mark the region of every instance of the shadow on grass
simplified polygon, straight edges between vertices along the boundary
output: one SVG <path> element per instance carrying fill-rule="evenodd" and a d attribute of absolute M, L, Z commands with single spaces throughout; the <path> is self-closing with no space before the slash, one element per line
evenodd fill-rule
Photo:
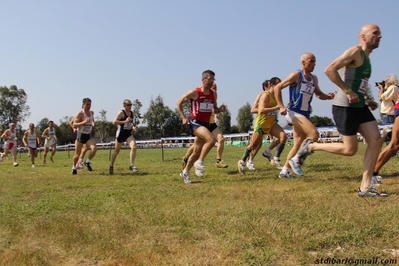
<path fill-rule="evenodd" d="M 394 178 L 399 177 L 399 173 L 390 173 L 388 174 L 382 174 L 382 177 L 385 178 Z"/>
<path fill-rule="evenodd" d="M 97 175 L 105 176 L 109 176 L 111 177 L 118 176 L 129 176 L 133 177 L 146 176 L 150 174 L 147 172 L 131 173 L 133 172 L 115 172 L 115 170 L 113 175 L 112 173 L 112 175 L 106 172 L 102 172 Z"/>

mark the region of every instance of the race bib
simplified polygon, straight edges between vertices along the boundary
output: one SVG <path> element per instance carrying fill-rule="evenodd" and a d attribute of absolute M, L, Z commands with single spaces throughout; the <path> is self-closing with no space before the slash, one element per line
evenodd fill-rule
<path fill-rule="evenodd" d="M 199 111 L 202 112 L 212 112 L 213 104 L 213 102 L 201 102 L 199 106 Z"/>
<path fill-rule="evenodd" d="M 307 81 L 303 81 L 301 85 L 301 88 L 300 89 L 302 94 L 305 94 L 312 95 L 314 91 L 315 87 L 314 87 L 313 83 Z"/>
<path fill-rule="evenodd" d="M 268 116 L 273 117 L 277 117 L 279 111 L 272 111 L 274 112 L 270 112 L 269 111 Z"/>
<path fill-rule="evenodd" d="M 127 122 L 129 123 L 125 123 L 123 126 L 123 129 L 127 130 L 131 130 L 133 126 L 133 123 L 131 122 Z"/>
<path fill-rule="evenodd" d="M 80 133 L 85 134 L 90 134 L 92 130 L 92 125 L 88 124 L 85 124 L 83 127 L 82 132 Z"/>
<path fill-rule="evenodd" d="M 366 78 L 362 78 L 361 81 L 358 91 L 359 93 L 366 94 L 368 89 L 368 79 Z"/>

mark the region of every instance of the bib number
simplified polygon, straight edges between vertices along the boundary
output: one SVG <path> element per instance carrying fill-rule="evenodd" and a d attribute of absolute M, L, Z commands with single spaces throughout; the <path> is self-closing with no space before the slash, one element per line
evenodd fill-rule
<path fill-rule="evenodd" d="M 133 123 L 131 122 L 127 122 L 129 123 L 125 123 L 123 126 L 123 129 L 127 130 L 131 130 L 133 126 Z"/>
<path fill-rule="evenodd" d="M 213 103 L 211 102 L 201 102 L 199 106 L 199 111 L 202 112 L 211 112 L 213 107 Z"/>
<path fill-rule="evenodd" d="M 278 111 L 275 111 L 268 113 L 268 116 L 271 117 L 277 117 Z"/>
<path fill-rule="evenodd" d="M 361 81 L 358 91 L 360 93 L 365 94 L 367 93 L 368 85 L 368 79 L 364 78 L 362 78 Z"/>
<path fill-rule="evenodd" d="M 92 126 L 91 125 L 87 125 L 87 124 L 83 126 L 83 128 L 82 133 L 85 134 L 89 134 L 91 132 L 92 128 Z"/>

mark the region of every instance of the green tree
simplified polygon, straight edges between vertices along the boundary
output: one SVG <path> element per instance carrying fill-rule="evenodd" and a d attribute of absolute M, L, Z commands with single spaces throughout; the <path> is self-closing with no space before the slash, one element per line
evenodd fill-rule
<path fill-rule="evenodd" d="M 330 126 L 334 126 L 334 123 L 331 118 L 327 117 L 322 117 L 314 115 L 310 117 L 310 121 L 317 127 L 323 127 Z"/>
<path fill-rule="evenodd" d="M 48 126 L 48 124 L 50 120 L 46 117 L 47 118 L 44 118 L 37 123 L 35 127 L 36 127 L 37 132 L 41 134 Z"/>
<path fill-rule="evenodd" d="M 218 123 L 218 126 L 223 133 L 225 134 L 229 134 L 231 131 L 231 114 L 227 107 L 226 106 L 226 111 L 219 114 L 218 114 L 220 119 Z"/>
<path fill-rule="evenodd" d="M 8 88 L 2 85 L 0 88 L 0 124 L 7 126 L 12 122 L 19 124 L 26 121 L 26 120 L 30 115 L 30 107 L 26 104 L 28 97 L 24 89 L 19 89 L 14 84 Z"/>
<path fill-rule="evenodd" d="M 15 129 L 16 131 L 16 135 L 18 142 L 17 140 L 17 145 L 22 145 L 23 147 L 23 144 L 22 139 L 24 134 L 27 129 L 23 129 L 22 126 L 23 125 L 17 124 Z"/>
<path fill-rule="evenodd" d="M 251 112 L 251 106 L 248 102 L 238 110 L 237 120 L 239 132 L 244 133 L 249 132 L 247 131 L 251 130 L 253 122 L 253 115 Z"/>
<path fill-rule="evenodd" d="M 139 139 L 149 139 L 149 135 L 150 135 L 148 128 L 149 127 L 143 126 L 139 126 L 138 128 L 137 126 L 137 131 L 135 132 L 133 132 L 134 138 L 138 140 Z"/>
<path fill-rule="evenodd" d="M 181 122 L 181 119 L 177 109 L 174 110 L 176 111 L 168 113 L 170 114 L 168 118 L 163 126 L 163 136 L 179 136 L 183 134 L 187 135 L 189 130 L 188 131 L 188 127 L 184 126 Z"/>
<path fill-rule="evenodd" d="M 107 137 L 109 136 L 110 130 L 110 124 L 107 120 L 106 114 L 107 116 L 107 111 L 103 109 L 102 108 L 99 112 L 99 116 L 96 117 L 96 125 L 97 131 L 96 131 L 101 142 L 101 143 L 105 142 Z"/>
<path fill-rule="evenodd" d="M 167 121 L 172 114 L 172 110 L 164 104 L 163 98 L 159 94 L 154 100 L 151 96 L 150 105 L 147 111 L 143 116 L 143 120 L 147 125 L 150 135 L 150 139 L 159 137 L 164 136 L 165 132 L 165 126 L 168 122 Z"/>
<path fill-rule="evenodd" d="M 140 124 L 140 119 L 142 119 L 141 111 L 140 110 L 142 106 L 142 104 L 137 98 L 136 100 L 132 102 L 133 120 L 133 124 L 137 126 Z"/>
<path fill-rule="evenodd" d="M 230 134 L 239 133 L 239 130 L 237 125 L 232 125 L 234 126 L 231 126 Z"/>
<path fill-rule="evenodd" d="M 69 123 L 73 116 L 66 116 L 62 119 L 60 119 L 59 124 L 59 125 L 56 129 L 56 135 L 58 140 L 58 144 L 62 145 L 74 142 L 75 136 L 74 136 L 72 128 L 71 128 Z"/>

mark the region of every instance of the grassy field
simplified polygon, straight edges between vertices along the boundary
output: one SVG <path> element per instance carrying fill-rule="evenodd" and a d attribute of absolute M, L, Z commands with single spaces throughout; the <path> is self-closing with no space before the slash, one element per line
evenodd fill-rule
<path fill-rule="evenodd" d="M 381 189 L 390 193 L 388 198 L 359 198 L 356 192 L 360 183 L 365 146 L 359 142 L 359 153 L 353 157 L 342 157 L 321 152 L 316 153 L 308 158 L 303 168 L 305 176 L 293 181 L 278 179 L 279 170 L 272 167 L 261 155 L 254 160 L 257 170 L 242 176 L 237 173 L 236 163 L 243 154 L 244 147 L 226 147 L 224 161 L 230 165 L 226 170 L 214 167 L 215 149 L 211 151 L 205 163 L 205 177 L 200 179 L 191 171 L 192 184 L 186 185 L 179 176 L 184 149 L 165 149 L 165 160 L 162 161 L 161 150 L 138 150 L 137 163 L 140 173 L 133 176 L 128 169 L 128 151 L 122 151 L 117 159 L 113 176 L 108 175 L 108 151 L 99 151 L 92 162 L 93 172 L 82 170 L 75 176 L 71 176 L 71 161 L 65 152 L 57 152 L 54 164 L 43 165 L 38 157 L 37 168 L 32 169 L 27 154 L 18 155 L 20 166 L 13 168 L 11 160 L 4 160 L 0 165 L 0 265 L 305 265 L 322 264 L 322 259 L 330 259 L 330 263 L 346 259 L 341 265 L 358 265 L 377 262 L 381 265 L 397 265 L 399 259 L 398 158 L 392 158 L 380 173 L 385 177 Z M 283 152 L 283 158 L 287 154 L 289 147 Z"/>

